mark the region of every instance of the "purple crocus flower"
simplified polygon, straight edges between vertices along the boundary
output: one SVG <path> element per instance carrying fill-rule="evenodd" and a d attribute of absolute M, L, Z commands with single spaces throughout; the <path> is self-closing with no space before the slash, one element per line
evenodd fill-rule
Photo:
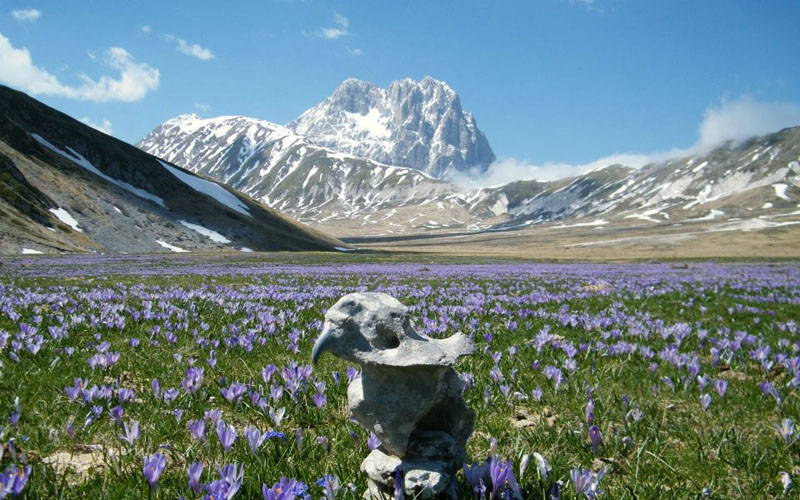
<path fill-rule="evenodd" d="M 206 427 L 205 422 L 202 418 L 198 420 L 191 420 L 188 422 L 188 426 L 193 436 L 198 442 L 202 442 L 206 436 Z"/>
<path fill-rule="evenodd" d="M 324 394 L 320 393 L 316 393 L 313 397 L 312 395 L 312 400 L 315 405 L 318 409 L 320 409 L 326 404 L 327 400 L 327 396 Z"/>
<path fill-rule="evenodd" d="M 202 490 L 203 486 L 200 482 L 200 478 L 202 474 L 204 466 L 201 462 L 194 462 L 189 465 L 187 470 L 188 480 L 188 484 L 190 488 L 195 495 L 199 495 Z"/>
<path fill-rule="evenodd" d="M 589 429 L 588 433 L 591 441 L 594 455 L 598 455 L 598 447 L 601 441 L 602 437 L 599 429 L 596 425 L 592 425 Z"/>
<path fill-rule="evenodd" d="M 205 410 L 204 417 L 209 420 L 209 424 L 212 426 L 216 426 L 217 423 L 220 419 L 222 415 L 222 411 L 218 409 L 214 409 L 210 410 Z"/>
<path fill-rule="evenodd" d="M 124 413 L 124 409 L 120 404 L 110 409 L 109 414 L 110 417 L 115 423 L 120 424 L 122 421 L 122 417 Z"/>
<path fill-rule="evenodd" d="M 228 388 L 222 388 L 221 392 L 223 396 L 229 403 L 238 402 L 246 391 L 247 387 L 243 384 L 236 382 L 232 382 Z"/>
<path fill-rule="evenodd" d="M 161 387 L 160 382 L 156 377 L 152 381 L 152 387 L 153 393 L 155 398 L 159 400 L 161 392 Z"/>
<path fill-rule="evenodd" d="M 157 487 L 159 479 L 166 465 L 166 457 L 157 453 L 144 458 L 143 474 L 148 483 L 151 490 L 155 489 Z"/>
<path fill-rule="evenodd" d="M 220 419 L 217 423 L 216 429 L 218 437 L 223 448 L 225 452 L 229 452 L 237 437 L 237 431 L 233 425 L 226 425 L 225 422 Z"/>
<path fill-rule="evenodd" d="M 295 479 L 291 478 L 282 477 L 280 481 L 274 484 L 271 488 L 267 488 L 266 484 L 262 484 L 262 495 L 264 500 L 293 500 L 299 497 L 305 497 L 307 488 L 305 484 Z"/>
<path fill-rule="evenodd" d="M 329 447 L 328 439 L 324 436 L 318 436 L 316 440 L 317 442 L 323 449 L 327 454 Z"/>
<path fill-rule="evenodd" d="M 404 500 L 404 476 L 403 472 L 399 466 L 394 470 L 394 491 L 393 500 Z"/>
<path fill-rule="evenodd" d="M 14 465 L 10 465 L 0 476 L 0 494 L 4 497 L 9 494 L 15 497 L 19 496 L 22 492 L 27 482 L 32 467 L 29 465 L 21 469 Z"/>
<path fill-rule="evenodd" d="M 780 424 L 775 424 L 774 426 L 787 445 L 791 445 L 794 440 L 795 430 L 795 425 L 793 421 L 789 418 L 784 418 Z"/>
<path fill-rule="evenodd" d="M 285 413 L 285 409 L 286 408 L 282 407 L 276 410 L 270 407 L 269 411 L 269 415 L 275 424 L 276 427 L 280 427 L 280 425 L 284 417 Z"/>
<path fill-rule="evenodd" d="M 712 399 L 711 395 L 706 393 L 700 396 L 700 401 L 704 414 L 708 409 Z"/>
<path fill-rule="evenodd" d="M 382 444 L 380 440 L 375 434 L 371 432 L 369 437 L 367 441 L 368 446 L 371 451 L 376 449 L 382 445 L 380 444 Z"/>
<path fill-rule="evenodd" d="M 258 449 L 263 443 L 267 436 L 261 433 L 261 431 L 253 426 L 249 426 L 243 433 L 248 443 L 249 449 L 250 447 L 251 454 L 255 455 Z"/>
<path fill-rule="evenodd" d="M 724 399 L 728 386 L 728 381 L 721 379 L 715 379 L 712 384 L 715 389 L 722 399 Z"/>
<path fill-rule="evenodd" d="M 139 439 L 140 435 L 140 430 L 139 425 L 137 421 L 132 421 L 129 427 L 127 422 L 123 423 L 123 430 L 124 434 L 119 434 L 118 437 L 122 440 L 126 442 L 129 446 L 133 446 L 134 442 Z"/>
<path fill-rule="evenodd" d="M 324 492 L 326 500 L 335 500 L 336 493 L 338 492 L 340 488 L 338 476 L 329 474 L 318 479 L 315 484 L 316 484 L 322 488 Z"/>
<path fill-rule="evenodd" d="M 229 500 L 236 494 L 242 485 L 243 475 L 243 464 L 240 468 L 236 463 L 232 464 L 229 464 L 222 467 L 217 466 L 217 472 L 220 477 L 220 481 L 224 481 L 227 485 L 224 495 L 220 497 Z"/>
<path fill-rule="evenodd" d="M 504 463 L 496 457 L 491 459 L 489 464 L 490 470 L 490 478 L 492 486 L 491 499 L 500 498 L 502 494 L 506 494 L 509 489 L 514 499 L 522 499 L 522 494 L 513 473 L 513 464 L 511 460 Z"/>
<path fill-rule="evenodd" d="M 604 493 L 603 491 L 599 489 L 599 483 L 606 471 L 602 470 L 598 473 L 594 473 L 587 469 L 583 470 L 576 468 L 570 471 L 570 479 L 577 495 L 584 494 L 588 500 L 593 500 Z"/>
<path fill-rule="evenodd" d="M 488 460 L 481 464 L 473 463 L 471 467 L 466 464 L 463 465 L 464 474 L 474 494 L 479 498 L 483 498 L 486 491 L 486 486 L 490 481 L 490 464 Z"/>
<path fill-rule="evenodd" d="M 545 457 L 538 452 L 534 452 L 534 457 L 537 463 L 537 470 L 539 474 L 541 480 L 546 480 L 551 470 L 551 467 Z"/>

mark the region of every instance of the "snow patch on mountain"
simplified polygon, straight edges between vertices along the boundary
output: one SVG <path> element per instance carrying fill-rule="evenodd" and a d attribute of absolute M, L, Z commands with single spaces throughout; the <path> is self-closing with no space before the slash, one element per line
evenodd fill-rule
<path fill-rule="evenodd" d="M 137 196 L 151 201 L 166 209 L 163 199 L 150 193 L 145 190 L 138 188 L 126 182 L 115 179 L 105 174 L 73 149 L 69 148 L 71 154 L 64 151 L 58 148 L 36 133 L 30 135 L 38 142 L 52 151 L 80 166 L 107 181 Z"/>
<path fill-rule="evenodd" d="M 48 210 L 55 215 L 59 220 L 74 230 L 78 232 L 83 232 L 83 229 L 80 228 L 78 223 L 70 213 L 63 208 L 59 207 L 60 208 L 52 208 Z"/>

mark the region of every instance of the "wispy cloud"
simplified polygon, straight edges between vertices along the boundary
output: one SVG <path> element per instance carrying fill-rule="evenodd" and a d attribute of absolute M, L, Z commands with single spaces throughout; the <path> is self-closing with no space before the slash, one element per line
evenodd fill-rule
<path fill-rule="evenodd" d="M 695 143 L 687 148 L 674 148 L 666 151 L 651 153 L 619 153 L 604 157 L 589 163 L 577 164 L 561 162 L 551 162 L 537 164 L 512 158 L 504 158 L 492 163 L 484 173 L 477 170 L 452 173 L 448 180 L 463 187 L 478 187 L 497 186 L 519 180 L 551 180 L 583 174 L 589 171 L 617 164 L 633 168 L 640 168 L 645 165 L 680 157 L 705 154 L 729 143 L 735 144 L 750 138 L 776 132 L 784 128 L 800 125 L 800 104 L 792 102 L 775 102 L 759 101 L 748 94 L 734 99 L 723 99 L 719 104 L 706 108 L 698 128 L 698 136 Z"/>
<path fill-rule="evenodd" d="M 338 13 L 334 13 L 334 22 L 335 26 L 329 27 L 323 27 L 316 30 L 312 35 L 329 40 L 332 40 L 351 35 L 351 34 L 348 30 L 349 26 L 349 22 L 348 18 Z"/>
<path fill-rule="evenodd" d="M 102 122 L 98 124 L 88 117 L 83 117 L 79 119 L 83 123 L 99 131 L 112 136 L 113 131 L 112 124 L 108 119 L 103 119 Z"/>
<path fill-rule="evenodd" d="M 118 101 L 130 102 L 140 100 L 149 92 L 158 88 L 160 81 L 159 70 L 143 63 L 136 62 L 131 54 L 121 47 L 111 47 L 105 51 L 101 60 L 104 65 L 119 72 L 117 79 L 106 74 L 95 80 L 84 74 L 76 75 L 83 83 L 77 87 L 61 83 L 56 76 L 35 65 L 27 48 L 14 48 L 7 37 L 0 34 L 0 81 L 25 92 L 35 95 L 52 95 L 73 99 L 99 102 Z"/>
<path fill-rule="evenodd" d="M 351 55 L 355 56 L 359 56 L 363 55 L 363 50 L 360 48 L 353 48 L 347 47 L 347 52 Z"/>
<path fill-rule="evenodd" d="M 792 102 L 775 102 L 759 101 L 750 95 L 744 95 L 734 99 L 723 99 L 719 105 L 710 107 L 705 110 L 703 119 L 698 128 L 698 141 L 692 148 L 699 152 L 706 152 L 729 141 L 739 142 L 752 137 L 774 132 L 787 127 L 800 125 L 800 104 Z"/>
<path fill-rule="evenodd" d="M 173 41 L 176 43 L 176 47 L 179 52 L 204 61 L 212 59 L 215 57 L 211 50 L 194 43 L 189 43 L 184 39 L 178 38 L 170 34 L 168 34 L 163 37 L 169 41 Z"/>
<path fill-rule="evenodd" d="M 520 180 L 536 180 L 549 181 L 581 174 L 593 170 L 616 164 L 634 168 L 639 168 L 654 161 L 655 155 L 629 153 L 625 154 L 615 154 L 584 164 L 575 164 L 559 162 L 549 162 L 542 164 L 537 164 L 512 158 L 502 158 L 491 164 L 486 172 L 481 172 L 476 169 L 465 172 L 454 172 L 447 178 L 451 182 L 465 188 L 497 186 Z"/>
<path fill-rule="evenodd" d="M 42 13 L 39 10 L 31 8 L 31 9 L 12 10 L 11 14 L 16 21 L 23 22 L 34 22 L 40 18 Z"/>
<path fill-rule="evenodd" d="M 202 112 L 206 112 L 210 111 L 211 107 L 210 105 L 202 103 L 195 103 L 194 106 L 196 109 Z"/>
<path fill-rule="evenodd" d="M 152 29 L 150 25 L 144 25 L 140 27 L 140 30 L 145 34 L 149 35 L 152 31 Z"/>

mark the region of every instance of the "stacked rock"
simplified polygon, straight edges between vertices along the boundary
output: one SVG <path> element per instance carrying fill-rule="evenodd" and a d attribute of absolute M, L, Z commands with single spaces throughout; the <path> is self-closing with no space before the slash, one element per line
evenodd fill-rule
<path fill-rule="evenodd" d="M 366 476 L 369 489 L 364 496 L 369 499 L 384 498 L 394 490 L 395 478 L 402 477 L 404 493 L 415 498 L 431 498 L 450 493 L 454 487 L 454 474 L 466 461 L 465 444 L 473 430 L 474 414 L 465 404 L 462 395 L 463 382 L 452 367 L 459 356 L 473 353 L 476 345 L 461 332 L 442 340 L 430 338 L 416 331 L 411 324 L 408 308 L 394 298 L 384 293 L 353 293 L 343 297 L 326 312 L 324 330 L 314 345 L 312 356 L 314 363 L 325 351 L 361 366 L 361 376 L 353 380 L 348 387 L 348 402 L 353 418 L 380 439 L 381 445 L 372 451 L 361 464 L 361 470 Z"/>

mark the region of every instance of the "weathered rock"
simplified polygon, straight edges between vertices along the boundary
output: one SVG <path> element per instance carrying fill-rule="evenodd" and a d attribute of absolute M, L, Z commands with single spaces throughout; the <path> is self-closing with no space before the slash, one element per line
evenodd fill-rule
<path fill-rule="evenodd" d="M 474 352 L 475 347 L 471 340 L 460 333 L 444 340 L 433 339 L 417 332 L 410 323 L 408 308 L 392 297 L 381 293 L 357 293 L 344 296 L 327 313 L 323 332 L 315 344 L 312 355 L 314 362 L 325 351 L 361 365 L 361 376 L 353 380 L 348 388 L 348 401 L 353 417 L 381 440 L 381 448 L 373 451 L 362 464 L 362 472 L 368 477 L 370 488 L 367 497 L 378 498 L 393 488 L 395 470 L 399 468 L 404 473 L 404 488 L 407 494 L 427 499 L 440 494 L 450 485 L 454 473 L 466 460 L 465 443 L 473 431 L 474 415 L 464 403 L 462 396 L 463 381 L 451 367 L 459 356 Z"/>

